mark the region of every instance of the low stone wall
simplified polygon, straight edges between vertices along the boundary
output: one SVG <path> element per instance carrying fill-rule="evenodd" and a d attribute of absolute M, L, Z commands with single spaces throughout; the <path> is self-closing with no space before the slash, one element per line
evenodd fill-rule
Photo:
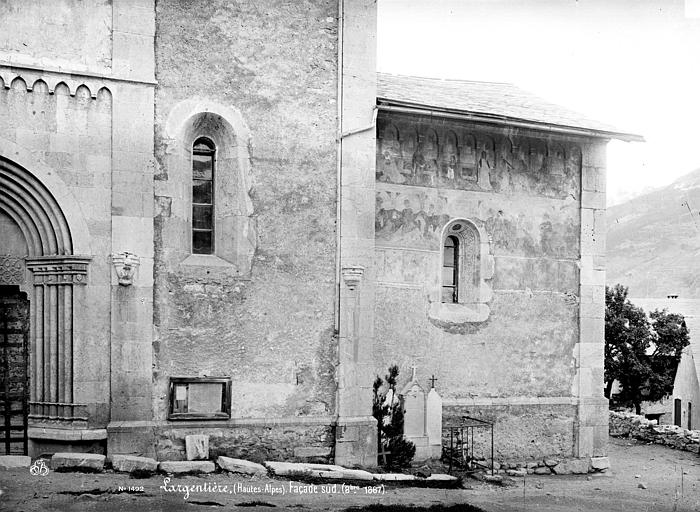
<path fill-rule="evenodd" d="M 171 425 L 156 430 L 156 459 L 176 461 L 186 459 L 185 436 L 195 434 L 205 434 L 209 436 L 209 452 L 210 458 L 225 456 L 260 462 L 267 460 L 333 463 L 333 450 L 335 438 L 334 427 L 329 425 L 307 424 L 257 425 L 249 424 L 223 427 L 217 426 Z"/>
<path fill-rule="evenodd" d="M 700 430 L 689 430 L 673 425 L 658 425 L 642 416 L 630 413 L 610 411 L 610 420 L 609 427 L 610 435 L 616 437 L 632 437 L 641 441 L 668 446 L 672 448 L 696 453 L 700 453 Z"/>

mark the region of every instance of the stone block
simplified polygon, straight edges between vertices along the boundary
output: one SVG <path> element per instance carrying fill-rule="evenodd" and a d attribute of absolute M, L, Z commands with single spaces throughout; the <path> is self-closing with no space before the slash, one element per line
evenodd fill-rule
<path fill-rule="evenodd" d="M 164 461 L 159 463 L 158 469 L 162 472 L 175 474 L 192 473 L 211 473 L 215 471 L 215 464 L 210 461 Z"/>
<path fill-rule="evenodd" d="M 572 459 L 561 462 L 551 469 L 556 475 L 580 474 L 584 474 L 588 473 L 589 467 L 589 459 Z"/>
<path fill-rule="evenodd" d="M 55 453 L 51 460 L 51 468 L 58 471 L 73 471 L 96 472 L 103 471 L 105 459 L 105 455 L 82 453 Z"/>
<path fill-rule="evenodd" d="M 548 467 L 538 467 L 533 470 L 533 473 L 539 475 L 547 475 L 551 474 L 552 470 Z"/>
<path fill-rule="evenodd" d="M 597 470 L 605 470 L 610 468 L 610 461 L 608 457 L 592 457 L 590 461 L 590 465 L 592 469 Z"/>
<path fill-rule="evenodd" d="M 205 460 L 209 458 L 209 435 L 186 435 L 185 440 L 186 452 L 187 460 L 191 461 L 196 460 Z"/>
<path fill-rule="evenodd" d="M 513 470 L 507 470 L 506 472 L 508 476 L 519 477 L 523 477 L 527 475 L 527 469 L 517 469 Z"/>
<path fill-rule="evenodd" d="M 0 470 L 5 470 L 17 468 L 28 468 L 31 464 L 31 459 L 29 456 L 11 455 L 4 455 L 0 457 Z"/>
<path fill-rule="evenodd" d="M 263 476 L 267 474 L 267 470 L 263 465 L 241 459 L 237 459 L 224 456 L 219 456 L 216 462 L 221 469 L 234 473 L 252 475 L 259 475 Z"/>
<path fill-rule="evenodd" d="M 130 455 L 116 454 L 111 457 L 113 467 L 115 471 L 126 472 L 130 473 L 135 471 L 144 472 L 155 472 L 158 467 L 158 463 L 155 459 Z"/>

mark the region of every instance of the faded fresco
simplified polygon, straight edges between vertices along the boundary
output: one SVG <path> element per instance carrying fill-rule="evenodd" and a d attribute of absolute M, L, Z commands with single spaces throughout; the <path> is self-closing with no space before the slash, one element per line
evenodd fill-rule
<path fill-rule="evenodd" d="M 458 196 L 454 193 L 431 193 L 413 188 L 403 188 L 378 185 L 376 195 L 375 233 L 378 245 L 395 245 L 439 251 L 442 228 L 453 218 L 467 217 L 486 230 L 491 240 L 493 254 L 497 256 L 506 254 L 533 257 L 576 258 L 578 254 L 579 227 L 578 206 L 574 201 L 538 202 L 512 198 L 506 200 L 495 198 L 476 199 Z"/>
<path fill-rule="evenodd" d="M 378 132 L 376 175 L 379 182 L 458 190 L 492 191 L 508 194 L 517 193 L 563 199 L 571 195 L 577 200 L 580 181 L 581 151 L 578 146 L 570 144 L 551 143 L 527 137 L 511 137 L 466 130 L 458 125 L 452 126 L 429 127 L 407 120 L 384 120 L 379 121 Z"/>

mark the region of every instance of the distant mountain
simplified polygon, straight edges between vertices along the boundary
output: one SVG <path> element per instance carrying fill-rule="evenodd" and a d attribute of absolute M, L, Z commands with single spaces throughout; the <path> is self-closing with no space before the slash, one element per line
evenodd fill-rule
<path fill-rule="evenodd" d="M 650 192 L 609 208 L 607 212 L 607 283 L 611 285 L 619 283 L 629 287 L 631 297 L 664 297 L 677 294 L 680 298 L 700 298 L 700 168 L 674 181 L 671 185 Z"/>

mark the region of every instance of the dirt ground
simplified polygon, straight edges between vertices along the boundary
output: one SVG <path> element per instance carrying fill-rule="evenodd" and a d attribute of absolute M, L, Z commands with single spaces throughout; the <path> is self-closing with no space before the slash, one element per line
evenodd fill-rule
<path fill-rule="evenodd" d="M 467 503 L 489 512 L 524 511 L 582 511 L 591 512 L 700 511 L 700 456 L 653 445 L 639 444 L 631 440 L 611 439 L 609 449 L 613 467 L 609 474 L 592 476 L 531 476 L 513 479 L 509 486 L 503 487 L 471 480 L 465 480 L 465 489 L 429 489 L 410 487 L 384 487 L 364 484 L 354 487 L 341 484 L 304 484 L 282 479 L 235 477 L 222 474 L 170 478 L 165 486 L 163 475 L 140 480 L 109 472 L 103 474 L 51 473 L 45 476 L 32 476 L 27 470 L 0 472 L 0 509 L 14 512 L 67 511 L 139 511 L 252 510 L 259 511 L 283 509 L 316 510 L 342 510 L 353 507 L 368 508 L 372 505 L 401 505 L 418 508 L 408 510 L 441 510 L 442 506 L 459 505 L 449 510 L 468 510 Z M 176 487 L 200 486 L 187 495 Z"/>

